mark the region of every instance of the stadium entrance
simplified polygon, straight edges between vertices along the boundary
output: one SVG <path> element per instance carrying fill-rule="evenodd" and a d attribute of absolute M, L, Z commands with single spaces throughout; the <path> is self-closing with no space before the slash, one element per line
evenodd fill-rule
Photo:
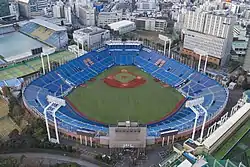
<path fill-rule="evenodd" d="M 141 160 L 145 159 L 146 155 L 146 142 L 147 130 L 146 126 L 142 125 L 139 125 L 138 122 L 133 122 L 127 121 L 125 122 L 120 122 L 119 121 L 117 125 L 111 125 L 109 128 L 109 141 L 110 155 L 114 155 L 111 157 L 115 157 L 117 159 L 122 159 L 124 163 L 125 162 L 129 164 L 126 165 L 134 165 L 138 164 Z"/>
<path fill-rule="evenodd" d="M 118 125 L 112 126 L 112 124 L 109 128 L 109 146 L 111 153 L 116 153 L 131 154 L 132 152 L 133 156 L 136 153 L 135 157 L 138 158 L 140 154 L 141 153 L 145 153 L 146 143 L 146 137 L 147 133 L 146 126 L 142 126 L 135 122 L 125 121 L 127 122 L 118 122 Z"/>

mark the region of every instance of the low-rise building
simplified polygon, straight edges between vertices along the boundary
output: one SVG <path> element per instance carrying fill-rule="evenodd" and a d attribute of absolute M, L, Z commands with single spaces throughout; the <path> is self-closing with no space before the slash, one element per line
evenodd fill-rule
<path fill-rule="evenodd" d="M 157 2 L 158 1 L 152 0 L 138 0 L 137 5 L 137 10 L 140 11 L 144 11 L 148 12 L 149 11 L 157 11 L 159 10 L 159 6 Z"/>
<path fill-rule="evenodd" d="M 75 42 L 80 44 L 84 47 L 91 48 L 95 48 L 103 44 L 104 44 L 105 41 L 110 39 L 110 31 L 105 29 L 104 29 L 97 27 L 91 26 L 89 27 L 84 28 L 77 30 L 75 30 L 73 34 L 73 38 Z"/>
<path fill-rule="evenodd" d="M 102 27 L 104 27 L 112 23 L 117 22 L 122 20 L 122 12 L 120 11 L 116 11 L 118 12 L 101 12 L 98 14 L 97 21 L 97 26 Z"/>
<path fill-rule="evenodd" d="M 136 26 L 134 22 L 126 20 L 123 20 L 118 22 L 112 23 L 108 25 L 110 29 L 114 31 L 119 33 L 120 34 L 124 34 L 135 30 L 136 28 Z"/>
<path fill-rule="evenodd" d="M 232 54 L 231 58 L 237 61 L 243 62 L 243 60 L 246 54 L 248 44 L 248 40 L 249 40 L 246 36 L 246 28 L 245 28 L 240 25 L 235 25 L 234 28 L 233 35 L 232 50 L 234 54 Z"/>
<path fill-rule="evenodd" d="M 167 25 L 167 21 L 162 19 L 151 18 L 143 17 L 139 17 L 141 18 L 136 18 L 135 22 L 136 24 L 137 29 L 152 31 L 159 31 L 163 32 L 165 29 Z"/>

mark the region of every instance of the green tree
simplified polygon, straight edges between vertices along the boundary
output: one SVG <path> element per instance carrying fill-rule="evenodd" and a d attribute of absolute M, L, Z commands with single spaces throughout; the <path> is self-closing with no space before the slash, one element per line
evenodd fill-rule
<path fill-rule="evenodd" d="M 0 167 L 19 167 L 20 165 L 16 159 L 9 157 L 11 158 L 0 158 Z"/>
<path fill-rule="evenodd" d="M 19 131 L 16 129 L 15 129 L 11 131 L 8 136 L 10 139 L 16 139 L 20 138 Z"/>
<path fill-rule="evenodd" d="M 17 124 L 20 125 L 21 120 L 22 120 L 25 113 L 24 109 L 20 106 L 16 99 L 12 96 L 9 99 L 9 113 L 8 113 L 10 117 L 12 117 Z"/>

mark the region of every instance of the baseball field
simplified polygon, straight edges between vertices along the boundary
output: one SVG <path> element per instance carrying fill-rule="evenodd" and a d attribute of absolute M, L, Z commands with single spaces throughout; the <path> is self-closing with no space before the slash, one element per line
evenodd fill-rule
<path fill-rule="evenodd" d="M 107 70 L 95 78 L 78 87 L 72 92 L 66 98 L 73 108 L 82 115 L 90 119 L 98 121 L 107 124 L 114 124 L 118 121 L 127 121 L 125 120 L 138 121 L 141 123 L 148 123 L 160 120 L 172 113 L 176 111 L 176 108 L 181 105 L 185 98 L 175 89 L 155 79 L 150 75 L 133 66 L 116 66 L 118 67 L 113 67 Z M 105 82 L 107 80 L 110 82 Z"/>

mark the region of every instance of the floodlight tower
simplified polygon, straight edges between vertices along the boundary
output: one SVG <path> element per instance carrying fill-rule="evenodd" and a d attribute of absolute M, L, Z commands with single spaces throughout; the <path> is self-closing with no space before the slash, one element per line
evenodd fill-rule
<path fill-rule="evenodd" d="M 200 97 L 202 98 L 199 98 L 187 101 L 185 105 L 186 108 L 190 108 L 195 114 L 196 115 L 195 118 L 194 126 L 193 127 L 192 140 L 194 140 L 196 128 L 198 119 L 200 118 L 198 117 L 204 114 L 204 116 L 201 132 L 200 138 L 200 142 L 202 142 L 204 130 L 207 117 L 207 110 L 201 105 L 204 101 L 204 97 Z"/>
<path fill-rule="evenodd" d="M 43 58 L 44 54 L 42 52 L 40 56 L 42 65 L 43 73 L 45 76 L 45 68 Z"/>
<path fill-rule="evenodd" d="M 171 39 L 166 36 L 159 34 L 159 39 L 163 40 L 165 42 L 164 45 L 164 55 L 166 55 L 166 47 L 168 41 L 169 43 L 168 54 L 170 58 L 171 41 Z"/>
<path fill-rule="evenodd" d="M 208 53 L 206 51 L 196 48 L 194 50 L 195 53 L 200 55 L 199 57 L 198 70 L 199 73 L 200 69 L 202 56 L 205 56 L 206 57 L 205 62 L 204 68 L 203 72 L 206 73 L 206 70 L 208 58 Z"/>
<path fill-rule="evenodd" d="M 43 57 L 46 56 L 47 56 L 47 60 L 48 66 L 49 71 L 51 71 L 51 69 L 49 55 L 55 52 L 55 48 L 50 48 L 52 49 L 49 49 L 45 51 L 42 52 L 40 56 L 42 65 L 43 73 L 44 75 L 45 73 L 45 67 Z"/>
<path fill-rule="evenodd" d="M 200 138 L 200 142 L 202 142 L 203 138 L 204 131 L 205 125 L 207 118 L 207 114 L 208 116 L 207 111 L 201 104 L 197 106 L 202 110 L 199 111 L 204 113 L 204 117 L 201 131 Z"/>
<path fill-rule="evenodd" d="M 56 117 L 56 113 L 59 109 L 61 107 L 66 105 L 65 100 L 55 97 L 48 95 L 47 98 L 48 103 L 49 101 L 49 105 L 44 108 L 44 112 L 46 127 L 48 136 L 48 140 L 51 142 L 60 144 L 59 137 L 57 124 Z M 50 121 L 54 124 L 56 136 L 56 139 L 52 138 L 51 138 L 50 134 L 49 125 L 48 120 L 49 122 L 47 114 L 51 114 L 53 118 L 54 119 Z"/>

